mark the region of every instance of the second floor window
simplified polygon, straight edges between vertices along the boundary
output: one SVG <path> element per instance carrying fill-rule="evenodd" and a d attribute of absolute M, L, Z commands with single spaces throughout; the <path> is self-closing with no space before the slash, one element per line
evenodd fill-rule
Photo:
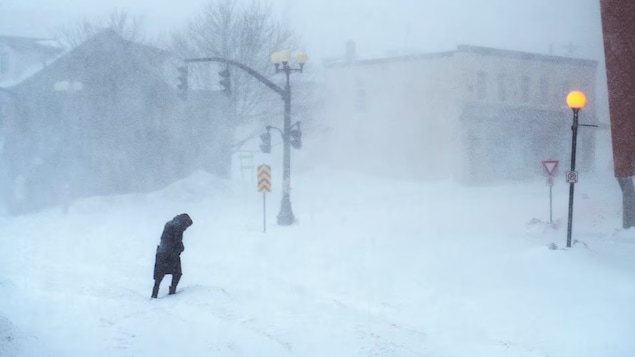
<path fill-rule="evenodd" d="M 540 78 L 540 103 L 545 105 L 548 101 L 549 91 L 549 84 L 548 79 L 545 75 Z"/>
<path fill-rule="evenodd" d="M 476 83 L 476 95 L 477 99 L 482 100 L 486 99 L 487 91 L 486 80 L 487 80 L 485 72 L 481 71 L 480 70 L 477 74 Z"/>
<path fill-rule="evenodd" d="M 504 74 L 499 74 L 498 77 L 498 100 L 501 101 L 506 101 L 507 99 L 506 84 L 506 75 Z"/>
<path fill-rule="evenodd" d="M 521 96 L 520 100 L 524 103 L 528 103 L 530 99 L 530 78 L 526 75 L 521 77 L 520 90 L 521 88 Z"/>
<path fill-rule="evenodd" d="M 364 82 L 360 80 L 357 80 L 356 83 L 356 107 L 357 111 L 363 113 L 367 111 L 366 93 L 365 89 Z"/>
<path fill-rule="evenodd" d="M 570 81 L 568 80 L 564 80 L 562 86 L 562 91 L 561 96 L 562 98 L 566 98 L 566 97 L 571 90 L 573 89 Z"/>

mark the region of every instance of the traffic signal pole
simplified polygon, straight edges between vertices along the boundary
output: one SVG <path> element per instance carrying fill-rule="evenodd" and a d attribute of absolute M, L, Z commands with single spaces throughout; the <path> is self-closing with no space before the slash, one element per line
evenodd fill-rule
<path fill-rule="evenodd" d="M 277 219 L 279 225 L 290 225 L 294 222 L 295 218 L 292 210 L 290 198 L 290 160 L 290 148 L 291 144 L 290 133 L 292 127 L 291 123 L 291 102 L 290 73 L 297 70 L 291 68 L 286 64 L 280 68 L 276 65 L 276 72 L 283 71 L 286 76 L 285 88 L 282 88 L 251 68 L 238 62 L 218 57 L 207 57 L 201 58 L 184 59 L 186 63 L 211 62 L 219 62 L 236 67 L 248 73 L 277 93 L 281 96 L 284 102 L 284 124 L 282 132 L 283 144 L 283 191 L 280 210 Z"/>

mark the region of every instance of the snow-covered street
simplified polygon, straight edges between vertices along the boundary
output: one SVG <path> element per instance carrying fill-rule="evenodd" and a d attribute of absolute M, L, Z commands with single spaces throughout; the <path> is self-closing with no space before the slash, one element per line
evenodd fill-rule
<path fill-rule="evenodd" d="M 297 223 L 287 228 L 274 224 L 279 204 L 279 186 L 267 198 L 267 232 L 263 234 L 262 197 L 251 183 L 224 181 L 202 172 L 153 194 L 95 198 L 75 202 L 66 214 L 59 208 L 31 215 L 0 219 L 0 355 L 9 357 L 248 356 L 493 356 L 536 357 L 631 356 L 635 351 L 632 333 L 635 329 L 635 259 L 635 231 L 621 229 L 620 189 L 610 174 L 582 180 L 576 187 L 573 236 L 578 242 L 565 250 L 568 188 L 561 177 L 554 187 L 554 228 L 544 222 L 549 222 L 548 189 L 543 180 L 490 187 L 465 187 L 449 182 L 424 183 L 383 179 L 336 171 L 316 170 L 294 177 L 292 200 Z M 176 296 L 166 296 L 170 277 L 165 278 L 158 299 L 150 299 L 154 253 L 164 223 L 178 213 L 189 212 L 195 223 L 184 235 L 183 276 Z M 559 249 L 548 249 L 553 242 Z"/>

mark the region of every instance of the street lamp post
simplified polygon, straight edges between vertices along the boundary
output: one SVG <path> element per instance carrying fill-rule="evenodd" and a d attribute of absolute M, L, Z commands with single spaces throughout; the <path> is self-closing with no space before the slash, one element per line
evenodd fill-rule
<path fill-rule="evenodd" d="M 277 219 L 279 225 L 289 225 L 293 223 L 295 219 L 292 209 L 290 198 L 290 165 L 291 159 L 290 155 L 291 139 L 291 98 L 290 75 L 293 72 L 302 72 L 303 67 L 307 60 L 307 55 L 303 53 L 297 55 L 296 60 L 298 64 L 298 68 L 292 68 L 289 63 L 291 55 L 289 51 L 280 51 L 271 55 L 271 61 L 275 67 L 276 73 L 283 72 L 286 77 L 284 92 L 282 96 L 284 101 L 284 121 L 282 133 L 283 143 L 283 192 L 280 210 Z"/>
<path fill-rule="evenodd" d="M 577 181 L 577 174 L 575 174 L 576 154 L 576 147 L 578 123 L 578 117 L 579 111 L 586 103 L 586 98 L 583 92 L 579 91 L 573 91 L 568 94 L 566 100 L 567 104 L 573 111 L 572 138 L 571 161 L 571 166 L 570 173 L 573 173 L 575 180 L 568 177 L 570 183 L 569 196 L 568 217 L 567 240 L 567 247 L 571 247 L 572 220 L 573 212 L 573 202 L 575 181 Z"/>

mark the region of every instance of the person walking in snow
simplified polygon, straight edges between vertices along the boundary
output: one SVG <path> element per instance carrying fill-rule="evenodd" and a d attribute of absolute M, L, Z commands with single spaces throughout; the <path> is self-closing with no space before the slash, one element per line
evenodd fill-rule
<path fill-rule="evenodd" d="M 183 213 L 176 216 L 165 224 L 160 243 L 157 247 L 154 270 L 154 285 L 151 297 L 157 298 L 161 282 L 166 274 L 172 275 L 172 282 L 169 288 L 169 295 L 176 294 L 176 288 L 182 275 L 180 254 L 184 251 L 183 238 L 183 234 L 186 229 L 194 223 L 188 214 Z"/>

